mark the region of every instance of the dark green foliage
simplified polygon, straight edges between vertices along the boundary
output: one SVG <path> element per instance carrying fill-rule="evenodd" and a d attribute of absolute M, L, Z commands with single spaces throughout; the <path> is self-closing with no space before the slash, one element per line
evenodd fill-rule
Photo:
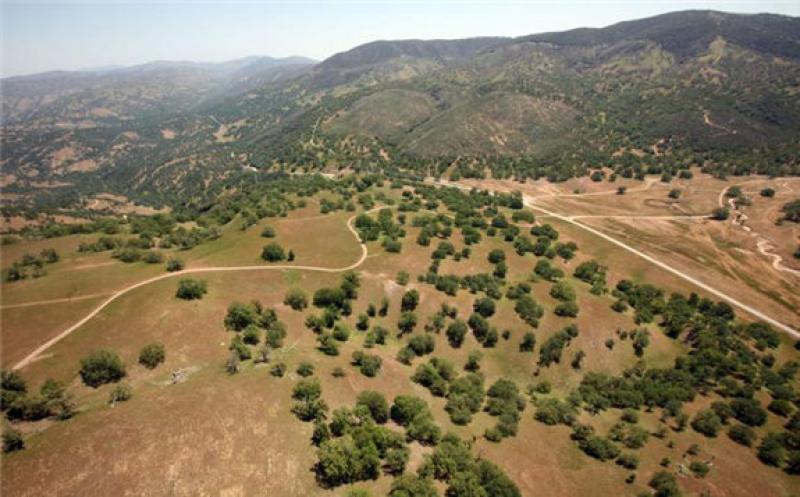
<path fill-rule="evenodd" d="M 129 400 L 133 397 L 133 392 L 132 388 L 129 384 L 125 383 L 117 384 L 110 393 L 109 402 L 111 404 L 118 402 L 124 402 Z"/>
<path fill-rule="evenodd" d="M 635 454 L 627 453 L 623 453 L 617 458 L 615 462 L 619 465 L 627 469 L 633 470 L 638 468 L 639 462 L 639 458 Z"/>
<path fill-rule="evenodd" d="M 315 378 L 303 378 L 294 386 L 292 397 L 296 402 L 292 407 L 292 411 L 301 421 L 310 421 L 319 419 L 323 419 L 328 409 L 327 405 L 321 398 L 321 386 L 319 380 Z M 282 373 L 274 376 L 282 376 Z"/>
<path fill-rule="evenodd" d="M 551 287 L 550 294 L 552 297 L 563 302 L 572 301 L 576 300 L 576 294 L 574 288 L 567 282 L 562 280 L 557 282 Z"/>
<path fill-rule="evenodd" d="M 449 325 L 446 331 L 446 334 L 449 342 L 452 347 L 457 348 L 462 345 L 467 332 L 467 325 L 461 319 L 456 319 Z"/>
<path fill-rule="evenodd" d="M 606 438 L 599 436 L 593 435 L 584 440 L 580 440 L 578 444 L 579 447 L 583 452 L 592 457 L 604 461 L 614 459 L 620 454 L 620 450 L 613 442 Z"/>
<path fill-rule="evenodd" d="M 3 453 L 7 454 L 13 452 L 25 449 L 25 443 L 21 433 L 17 430 L 12 428 L 6 428 L 3 432 Z"/>
<path fill-rule="evenodd" d="M 260 342 L 260 338 L 261 332 L 259 327 L 255 325 L 251 324 L 246 327 L 242 332 L 241 335 L 243 343 L 250 345 L 256 345 Z"/>
<path fill-rule="evenodd" d="M 311 363 L 307 362 L 301 362 L 296 369 L 296 373 L 302 377 L 308 377 L 313 375 L 315 371 L 315 367 Z"/>
<path fill-rule="evenodd" d="M 232 338 L 229 346 L 229 350 L 236 354 L 239 361 L 247 360 L 251 358 L 251 351 L 245 343 L 240 335 L 237 335 Z"/>
<path fill-rule="evenodd" d="M 559 424 L 570 425 L 574 422 L 577 412 L 574 406 L 562 400 L 554 398 L 540 399 L 536 401 L 536 410 L 534 416 L 535 419 L 547 425 L 555 425 Z"/>
<path fill-rule="evenodd" d="M 150 369 L 153 369 L 165 360 L 165 346 L 161 343 L 151 343 L 142 348 L 139 355 L 139 363 Z"/>
<path fill-rule="evenodd" d="M 711 219 L 721 221 L 727 220 L 730 216 L 730 210 L 726 207 L 719 207 L 712 210 Z"/>
<path fill-rule="evenodd" d="M 780 221 L 788 221 L 796 223 L 800 223 L 800 199 L 798 199 L 787 203 L 780 209 L 784 214 Z"/>
<path fill-rule="evenodd" d="M 293 309 L 293 310 L 300 311 L 304 309 L 308 306 L 308 299 L 306 294 L 303 290 L 296 288 L 289 290 L 286 295 L 283 303 L 287 305 Z"/>
<path fill-rule="evenodd" d="M 167 262 L 166 268 L 168 272 L 175 272 L 180 271 L 184 269 L 185 265 L 182 259 L 178 258 L 170 258 Z"/>
<path fill-rule="evenodd" d="M 750 447 L 756 439 L 756 435 L 753 429 L 748 426 L 740 424 L 736 424 L 729 427 L 728 434 L 729 438 L 739 444 Z"/>
<path fill-rule="evenodd" d="M 534 273 L 548 281 L 554 282 L 558 280 L 564 276 L 563 271 L 553 266 L 549 260 L 545 259 L 540 259 L 534 268 Z"/>
<path fill-rule="evenodd" d="M 392 421 L 402 426 L 406 426 L 417 416 L 428 411 L 428 407 L 424 400 L 414 396 L 398 395 L 394 400 L 390 413 Z"/>
<path fill-rule="evenodd" d="M 259 324 L 261 320 L 259 309 L 253 304 L 243 304 L 239 302 L 234 302 L 229 305 L 224 321 L 225 328 L 236 331 L 240 331 L 249 326 Z"/>
<path fill-rule="evenodd" d="M 519 346 L 520 352 L 531 352 L 534 350 L 536 342 L 535 334 L 528 332 L 524 334 Z"/>
<path fill-rule="evenodd" d="M 657 471 L 654 475 L 648 485 L 655 490 L 654 497 L 681 497 L 681 493 L 675 477 L 672 473 L 665 471 Z"/>
<path fill-rule="evenodd" d="M 496 441 L 503 438 L 516 435 L 518 428 L 518 424 L 521 414 L 524 409 L 526 404 L 525 400 L 520 393 L 516 383 L 509 379 L 505 378 L 501 378 L 494 383 L 486 392 L 487 399 L 485 409 L 490 415 L 498 417 L 498 422 L 495 427 L 487 431 L 486 435 L 489 440 Z"/>
<path fill-rule="evenodd" d="M 408 311 L 402 313 L 399 320 L 397 325 L 399 329 L 403 334 L 411 332 L 417 324 L 417 317 L 415 313 Z"/>
<path fill-rule="evenodd" d="M 694 474 L 702 478 L 706 476 L 710 470 L 710 467 L 705 462 L 696 460 L 690 463 L 689 468 Z"/>
<path fill-rule="evenodd" d="M 373 377 L 377 375 L 380 370 L 382 364 L 382 360 L 379 356 L 365 353 L 360 351 L 354 351 L 352 357 L 352 363 L 357 366 L 362 374 L 368 377 Z"/>
<path fill-rule="evenodd" d="M 558 316 L 563 317 L 576 317 L 579 311 L 579 308 L 576 303 L 572 301 L 562 302 L 556 305 L 554 309 L 554 313 Z"/>
<path fill-rule="evenodd" d="M 784 446 L 784 438 L 780 433 L 770 432 L 763 439 L 757 450 L 757 456 L 763 463 L 771 466 L 780 467 L 783 463 L 786 457 L 786 450 Z"/>
<path fill-rule="evenodd" d="M 570 342 L 574 338 L 578 335 L 578 329 L 576 325 L 572 324 L 555 333 L 544 342 L 540 348 L 538 364 L 543 367 L 547 367 L 554 363 L 560 363 L 561 357 L 564 349 Z"/>
<path fill-rule="evenodd" d="M 414 352 L 416 356 L 421 356 L 432 353 L 435 348 L 435 342 L 433 336 L 430 334 L 426 333 L 421 335 L 416 335 L 411 338 L 408 343 L 408 347 Z"/>
<path fill-rule="evenodd" d="M 491 317 L 495 312 L 495 303 L 493 299 L 487 297 L 483 297 L 476 300 L 473 304 L 473 310 L 477 313 L 486 318 Z"/>
<path fill-rule="evenodd" d="M 406 427 L 406 433 L 408 438 L 424 445 L 433 445 L 439 442 L 441 435 L 441 429 L 435 423 L 431 414 L 426 411 L 414 417 Z"/>
<path fill-rule="evenodd" d="M 479 412 L 483 403 L 484 395 L 483 377 L 480 374 L 470 373 L 455 379 L 450 383 L 445 410 L 450 416 L 452 422 L 459 425 L 467 425 L 471 420 L 473 414 Z"/>
<path fill-rule="evenodd" d="M 433 483 L 430 479 L 422 478 L 412 475 L 402 475 L 393 481 L 388 496 L 391 497 L 438 497 L 438 493 Z"/>
<path fill-rule="evenodd" d="M 176 295 L 176 297 L 186 300 L 192 300 L 201 299 L 206 292 L 207 294 L 207 286 L 204 280 L 187 279 L 180 279 Z"/>
<path fill-rule="evenodd" d="M 403 294 L 401 301 L 401 311 L 414 311 L 419 303 L 420 297 L 419 293 L 416 289 L 411 289 Z"/>
<path fill-rule="evenodd" d="M 275 377 L 282 378 L 285 374 L 287 370 L 287 367 L 285 363 L 280 362 L 273 365 L 270 369 L 270 374 Z"/>
<path fill-rule="evenodd" d="M 517 314 L 524 322 L 533 327 L 538 327 L 539 320 L 544 314 L 543 308 L 529 295 L 522 295 L 516 301 L 514 309 Z"/>
<path fill-rule="evenodd" d="M 455 371 L 451 362 L 437 357 L 433 357 L 427 363 L 419 365 L 412 376 L 412 380 L 429 389 L 433 395 L 444 397 L 447 393 L 450 381 L 455 378 Z"/>
<path fill-rule="evenodd" d="M 121 359 L 115 352 L 105 349 L 101 349 L 90 352 L 85 358 L 80 360 L 80 374 L 84 383 L 88 386 L 96 388 L 103 384 L 119 381 L 126 375 L 125 367 Z"/>
<path fill-rule="evenodd" d="M 761 406 L 758 400 L 750 398 L 738 398 L 731 400 L 730 404 L 734 417 L 741 422 L 750 426 L 762 426 L 766 421 L 767 417 L 767 413 Z"/>
<path fill-rule="evenodd" d="M 261 255 L 262 259 L 268 262 L 278 262 L 282 261 L 286 259 L 286 254 L 283 248 L 278 244 L 273 242 L 268 244 L 263 247 Z"/>
<path fill-rule="evenodd" d="M 318 349 L 326 355 L 331 356 L 337 356 L 339 353 L 338 345 L 336 341 L 332 335 L 327 333 L 323 333 L 317 337 L 318 345 Z"/>
<path fill-rule="evenodd" d="M 372 418 L 377 424 L 382 424 L 389 420 L 389 406 L 384 396 L 380 392 L 368 390 L 366 391 L 362 391 L 357 397 L 356 406 L 363 406 L 367 408 Z"/>

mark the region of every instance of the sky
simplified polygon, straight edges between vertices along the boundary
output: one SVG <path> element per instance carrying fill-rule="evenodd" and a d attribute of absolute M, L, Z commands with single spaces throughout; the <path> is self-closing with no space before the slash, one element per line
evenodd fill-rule
<path fill-rule="evenodd" d="M 647 0 L 595 1 L 591 0 L 467 1 L 410 0 L 406 1 L 203 1 L 174 0 L 170 2 L 115 0 L 81 2 L 0 0 L 0 56 L 0 73 L 3 77 L 54 70 L 71 70 L 143 63 L 155 60 L 223 61 L 253 55 L 280 57 L 298 55 L 320 60 L 363 43 L 380 39 L 404 39 L 461 38 L 475 36 L 514 36 L 584 27 L 601 27 L 618 22 L 676 10 L 707 9 L 746 13 L 769 12 L 800 17 L 800 0 L 753 1 Z"/>

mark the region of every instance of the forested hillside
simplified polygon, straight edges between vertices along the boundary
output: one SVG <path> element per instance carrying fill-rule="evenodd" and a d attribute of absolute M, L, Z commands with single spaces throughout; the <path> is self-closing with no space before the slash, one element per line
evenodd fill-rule
<path fill-rule="evenodd" d="M 160 63 L 103 73 L 58 73 L 3 80 L 3 179 L 6 212 L 81 204 L 87 192 L 109 191 L 152 205 L 202 203 L 222 180 L 258 170 L 291 169 L 381 169 L 400 167 L 427 173 L 562 180 L 608 167 L 624 177 L 641 177 L 647 172 L 675 176 L 696 164 L 720 176 L 748 174 L 795 175 L 799 173 L 800 95 L 800 19 L 775 15 L 741 15 L 707 11 L 686 11 L 617 24 L 603 29 L 583 29 L 513 38 L 382 41 L 365 44 L 314 65 L 303 59 L 245 59 L 217 65 Z"/>

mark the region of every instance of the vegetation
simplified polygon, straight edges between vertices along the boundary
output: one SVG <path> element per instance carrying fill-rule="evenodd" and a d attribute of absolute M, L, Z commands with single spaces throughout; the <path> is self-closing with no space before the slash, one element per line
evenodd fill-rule
<path fill-rule="evenodd" d="M 126 372 L 125 367 L 121 359 L 115 352 L 105 349 L 99 349 L 92 352 L 80 361 L 80 375 L 84 383 L 88 386 L 95 388 L 107 383 L 116 382 L 126 376 Z"/>
<path fill-rule="evenodd" d="M 151 343 L 142 348 L 139 355 L 139 363 L 152 370 L 165 360 L 165 348 L 163 344 L 159 343 Z"/>

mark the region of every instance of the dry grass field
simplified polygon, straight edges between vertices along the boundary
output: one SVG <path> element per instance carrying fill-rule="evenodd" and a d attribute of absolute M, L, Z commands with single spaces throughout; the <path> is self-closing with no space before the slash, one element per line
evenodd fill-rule
<path fill-rule="evenodd" d="M 312 362 L 329 407 L 351 406 L 362 389 L 377 389 L 390 400 L 398 394 L 414 394 L 426 400 L 441 428 L 475 441 L 474 452 L 498 464 L 515 482 L 524 496 L 635 495 L 643 490 L 665 456 L 676 466 L 699 458 L 713 463 L 711 473 L 703 479 L 686 474 L 677 477 L 686 494 L 786 497 L 800 492 L 797 477 L 759 463 L 753 450 L 743 450 L 724 435 L 708 440 L 690 429 L 650 440 L 638 453 L 641 461 L 634 483 L 625 483 L 631 471 L 587 457 L 569 438 L 569 427 L 549 427 L 534 420 L 532 404 L 523 411 L 518 435 L 493 444 L 481 436 L 497 419 L 479 412 L 467 427 L 453 424 L 444 410 L 445 401 L 409 379 L 416 366 L 429 358 L 417 358 L 411 367 L 394 359 L 406 340 L 391 336 L 385 345 L 370 349 L 384 361 L 377 378 L 364 377 L 348 359 L 364 342 L 364 333 L 355 331 L 356 317 L 384 297 L 390 300 L 389 315 L 369 320 L 395 331 L 402 294 L 412 287 L 420 292 L 418 333 L 443 302 L 456 306 L 465 320 L 476 297 L 463 289 L 453 298 L 415 279 L 428 268 L 432 249 L 414 243 L 420 229 L 408 226 L 400 254 L 387 253 L 378 242 L 367 242 L 368 256 L 357 269 L 362 281 L 348 322 L 354 332 L 335 358 L 319 353 L 315 336 L 303 323 L 314 307 L 298 313 L 282 303 L 289 288 L 302 288 L 310 295 L 319 288 L 339 285 L 341 274 L 294 269 L 196 273 L 191 277 L 206 280 L 209 290 L 202 300 L 186 301 L 174 298 L 178 277 L 167 278 L 127 292 L 20 372 L 33 390 L 50 377 L 66 383 L 80 410 L 72 420 L 16 423 L 26 437 L 27 449 L 3 458 L 1 494 L 10 497 L 49 495 L 246 496 L 267 494 L 285 496 L 344 495 L 348 488 L 369 488 L 373 495 L 385 495 L 391 483 L 390 477 L 325 491 L 314 480 L 310 424 L 298 421 L 290 411 L 292 388 L 300 377 L 294 372 L 300 361 Z M 579 263 L 593 258 L 608 266 L 608 284 L 626 278 L 689 294 L 693 285 L 567 222 L 541 217 L 560 231 L 559 241 L 575 241 L 579 247 L 575 260 L 554 262 L 577 292 L 580 312 L 575 320 L 556 316 L 548 281 L 534 281 L 532 293 L 546 311 L 536 332 L 537 345 L 573 321 L 581 332 L 565 350 L 564 359 L 535 376 L 537 355 L 518 351 L 519 340 L 530 328 L 514 313 L 512 300 L 500 299 L 491 323 L 511 336 L 484 350 L 470 333 L 461 348 L 451 348 L 444 335 L 435 335 L 435 356 L 448 358 L 460 369 L 470 351 L 482 349 L 481 369 L 488 385 L 501 377 L 511 378 L 522 388 L 544 379 L 552 384 L 554 396 L 564 397 L 581 379 L 568 360 L 579 350 L 585 352 L 584 369 L 618 375 L 638 361 L 629 341 L 619 341 L 616 331 L 637 329 L 630 312 L 611 312 L 612 296 L 590 294 L 588 285 L 570 276 Z M 41 279 L 2 284 L 2 361 L 5 369 L 96 306 L 105 295 L 163 272 L 163 265 L 122 264 L 106 254 L 76 254 L 77 243 L 92 236 L 25 242 L 3 247 L 3 265 L 24 253 L 54 246 L 63 256 Z M 730 290 L 738 281 L 742 298 L 797 325 L 797 284 L 777 273 L 759 289 L 741 284 L 772 267 L 758 257 L 736 258 L 736 227 L 707 221 L 648 221 L 648 225 L 616 219 L 584 220 L 675 263 Z M 179 254 L 190 268 L 268 264 L 259 259 L 264 224 L 275 227 L 278 241 L 297 255 L 291 264 L 338 268 L 357 262 L 362 250 L 345 223 L 354 213 L 319 214 L 316 204 L 279 219 L 269 219 L 243 232 L 235 221 L 223 229 L 222 237 Z M 275 310 L 289 331 L 283 347 L 272 352 L 271 363 L 283 362 L 288 366 L 285 378 L 271 376 L 268 365 L 245 364 L 241 373 L 229 376 L 224 369 L 231 333 L 222 324 L 229 303 L 254 299 Z M 125 362 L 134 398 L 110 407 L 107 400 L 113 385 L 87 388 L 78 375 L 79 359 L 101 346 L 117 351 Z M 493 248 L 506 251 L 509 283 L 529 279 L 537 257 L 519 255 L 499 237 L 484 237 L 467 259 L 442 261 L 440 274 L 469 275 L 493 270 L 486 257 Z M 666 188 L 653 182 L 651 188 L 624 196 L 624 208 L 613 195 L 541 200 L 560 213 L 569 206 L 587 212 L 627 212 L 648 206 L 647 215 L 660 215 L 650 196 L 666 197 Z M 687 349 L 681 341 L 670 340 L 654 323 L 647 325 L 652 339 L 642 358 L 652 367 L 668 367 Z M 680 203 L 687 213 L 706 213 L 717 201 L 716 179 L 684 187 L 693 193 Z M 155 340 L 166 345 L 166 362 L 152 371 L 137 364 L 138 350 Z M 594 416 L 581 412 L 579 420 L 605 432 L 620 417 L 617 409 Z M 431 449 L 413 442 L 408 469 L 413 471 Z M 659 425 L 658 413 L 642 411 L 640 425 L 654 432 Z M 689 414 L 708 406 L 717 396 L 709 393 L 686 406 Z M 404 287 L 394 281 L 399 270 L 409 272 L 412 280 Z M 189 371 L 184 382 L 171 383 L 172 371 Z M 749 214 L 755 226 L 776 237 L 763 223 L 756 214 Z M 778 360 L 797 359 L 796 353 L 781 347 Z M 73 298 L 55 303 L 21 307 L 26 302 Z M 780 426 L 774 415 L 759 434 Z M 685 455 L 695 442 L 702 447 L 698 457 Z M 449 240 L 459 249 L 464 243 L 458 231 Z M 347 374 L 339 379 L 330 373 L 342 366 Z M 609 338 L 617 341 L 612 351 L 604 344 Z M 785 303 L 767 296 L 774 290 Z"/>

